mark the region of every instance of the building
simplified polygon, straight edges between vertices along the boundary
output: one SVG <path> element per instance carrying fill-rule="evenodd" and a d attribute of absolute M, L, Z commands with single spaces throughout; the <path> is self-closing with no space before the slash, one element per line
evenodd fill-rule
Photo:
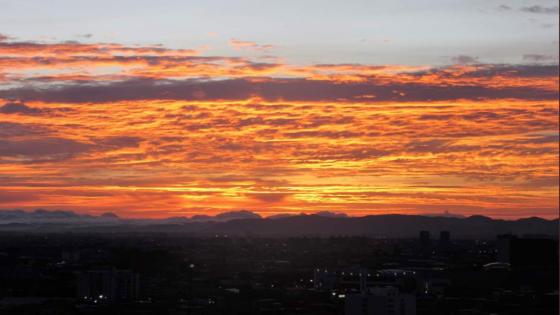
<path fill-rule="evenodd" d="M 497 256 L 498 262 L 510 264 L 510 246 L 513 240 L 518 238 L 515 235 L 507 234 L 503 235 L 499 235 L 497 238 L 496 244 Z"/>
<path fill-rule="evenodd" d="M 525 237 L 521 238 L 511 235 L 500 235 L 497 241 L 497 252 L 498 262 L 511 264 L 511 267 L 516 269 L 535 268 L 554 268 L 558 263 L 558 244 L 554 239 L 543 237 Z"/>
<path fill-rule="evenodd" d="M 315 289 L 322 290 L 342 289 L 346 290 L 350 289 L 361 290 L 369 285 L 374 281 L 375 275 L 373 272 L 368 269 L 357 266 L 352 266 L 339 269 L 327 269 L 317 268 L 314 272 L 313 284 Z"/>
<path fill-rule="evenodd" d="M 416 299 L 414 295 L 410 294 L 402 293 L 395 287 L 372 287 L 359 294 L 351 294 L 346 297 L 345 304 L 345 315 L 416 315 Z"/>
<path fill-rule="evenodd" d="M 432 246 L 430 232 L 428 231 L 420 231 L 419 236 L 419 243 L 420 249 L 424 254 L 428 254 L 431 253 Z"/>
<path fill-rule="evenodd" d="M 430 241 L 430 232 L 428 231 L 420 231 L 419 236 L 419 240 L 420 240 L 422 244 L 431 242 Z"/>
<path fill-rule="evenodd" d="M 106 303 L 111 302 L 133 300 L 138 298 L 139 288 L 139 275 L 129 270 L 123 270 L 111 269 L 109 270 L 99 270 L 83 272 L 78 274 L 78 297 L 87 301 L 95 303 Z"/>
<path fill-rule="evenodd" d="M 440 234 L 440 240 L 439 238 L 440 244 L 445 245 L 449 243 L 451 238 L 450 231 L 441 231 Z"/>

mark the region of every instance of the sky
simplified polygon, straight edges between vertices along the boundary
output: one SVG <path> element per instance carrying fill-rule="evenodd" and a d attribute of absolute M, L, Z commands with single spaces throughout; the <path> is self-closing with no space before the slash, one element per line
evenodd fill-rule
<path fill-rule="evenodd" d="M 125 217 L 167 217 L 217 213 L 245 209 L 265 216 L 282 213 L 333 211 L 356 215 L 389 213 L 420 214 L 448 212 L 467 215 L 479 214 L 499 218 L 558 217 L 559 150 L 558 145 L 558 1 L 212 1 L 0 1 L 0 140 L 0 209 L 60 209 L 95 214 L 111 211 Z"/>

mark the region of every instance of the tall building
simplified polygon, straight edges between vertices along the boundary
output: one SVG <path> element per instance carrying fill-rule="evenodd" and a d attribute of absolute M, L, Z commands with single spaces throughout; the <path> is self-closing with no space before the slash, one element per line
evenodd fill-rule
<path fill-rule="evenodd" d="M 139 275 L 129 270 L 121 270 L 111 269 L 109 270 L 99 270 L 83 272 L 78 274 L 78 297 L 91 302 L 98 303 L 122 301 L 133 300 L 138 298 L 139 288 Z"/>
<path fill-rule="evenodd" d="M 451 238 L 450 231 L 441 231 L 440 234 L 440 238 L 439 240 L 441 244 L 445 244 L 449 243 L 449 242 Z"/>
<path fill-rule="evenodd" d="M 496 242 L 497 256 L 498 262 L 505 263 L 510 263 L 510 249 L 512 241 L 513 240 L 518 238 L 514 235 L 509 234 L 505 234 L 503 235 L 499 235 Z"/>
<path fill-rule="evenodd" d="M 423 247 L 428 247 L 431 245 L 431 241 L 430 232 L 428 231 L 420 231 L 419 236 L 420 245 Z"/>
<path fill-rule="evenodd" d="M 497 241 L 498 261 L 504 263 L 509 263 L 514 268 L 520 269 L 527 268 L 553 268 L 557 266 L 558 258 L 558 243 L 554 239 L 543 237 L 525 237 L 519 238 L 512 235 L 500 235 Z"/>

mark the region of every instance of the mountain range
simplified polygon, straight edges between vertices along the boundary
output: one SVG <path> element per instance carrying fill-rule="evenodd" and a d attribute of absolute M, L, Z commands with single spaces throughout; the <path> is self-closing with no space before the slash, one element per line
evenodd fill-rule
<path fill-rule="evenodd" d="M 178 233 L 201 236 L 218 235 L 275 237 L 306 236 L 366 236 L 384 238 L 407 238 L 416 237 L 420 231 L 428 231 L 435 235 L 444 230 L 451 232 L 454 237 L 465 238 L 494 238 L 500 234 L 525 234 L 558 236 L 559 219 L 550 220 L 534 217 L 511 220 L 495 219 L 479 215 L 466 217 L 445 213 L 441 215 L 434 214 L 426 215 L 405 215 L 393 214 L 350 217 L 343 213 L 319 212 L 315 214 L 279 215 L 264 218 L 257 214 L 247 210 L 227 212 L 212 216 L 201 215 L 190 217 L 174 217 L 162 219 L 136 219 L 122 218 L 110 212 L 96 216 L 76 213 L 71 211 L 49 211 L 40 209 L 34 211 L 10 210 L 0 211 L 0 231 L 32 232 L 115 233 Z"/>

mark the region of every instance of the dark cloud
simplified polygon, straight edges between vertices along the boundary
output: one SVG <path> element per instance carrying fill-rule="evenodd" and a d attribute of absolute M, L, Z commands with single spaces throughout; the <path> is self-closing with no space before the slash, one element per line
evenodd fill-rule
<path fill-rule="evenodd" d="M 62 160 L 67 159 L 83 153 L 98 151 L 110 151 L 128 147 L 137 147 L 142 139 L 139 138 L 122 136 L 124 137 L 111 137 L 91 140 L 91 142 L 83 142 L 65 138 L 53 137 L 45 137 L 33 139 L 13 140 L 6 140 L 0 139 L 0 157 L 23 157 L 31 161 L 38 162 L 43 161 Z M 3 133 L 0 127 L 0 135 Z M 23 134 L 28 133 L 24 130 Z"/>
<path fill-rule="evenodd" d="M 537 54 L 526 54 L 522 57 L 524 61 L 537 62 L 555 61 L 558 62 L 558 56 L 551 55 Z"/>
<path fill-rule="evenodd" d="M 456 115 L 448 114 L 424 114 L 419 117 L 420 120 L 432 120 L 447 121 L 452 118 L 456 117 Z"/>
<path fill-rule="evenodd" d="M 480 112 L 475 112 L 468 114 L 462 116 L 463 119 L 472 121 L 493 120 L 499 119 L 503 116 L 499 114 L 494 112 L 488 111 L 478 111 Z"/>
<path fill-rule="evenodd" d="M 438 152 L 445 151 L 446 148 L 451 144 L 449 140 L 439 139 L 430 139 L 432 140 L 418 141 L 413 141 L 408 144 L 406 148 L 406 152 L 414 152 L 421 153 Z"/>
<path fill-rule="evenodd" d="M 251 193 L 246 195 L 250 196 L 249 197 L 257 200 L 262 202 L 271 203 L 275 203 L 280 202 L 286 199 L 290 194 L 286 193 Z"/>
<path fill-rule="evenodd" d="M 41 113 L 42 111 L 39 109 L 30 107 L 22 103 L 10 102 L 7 103 L 0 107 L 0 113 L 5 114 L 13 114 L 32 115 L 36 115 Z"/>
<path fill-rule="evenodd" d="M 354 117 L 347 116 L 343 117 L 338 117 L 322 116 L 318 116 L 316 117 L 312 117 L 309 122 L 304 125 L 308 128 L 313 127 L 318 127 L 324 125 L 340 125 L 349 124 L 353 122 L 354 122 Z"/>
<path fill-rule="evenodd" d="M 455 76 L 454 72 L 447 73 L 445 72 L 446 68 L 436 68 L 425 71 L 420 71 L 413 74 L 420 77 L 427 74 L 440 75 L 443 79 L 451 76 L 464 79 L 473 78 L 480 78 L 491 79 L 495 77 L 505 77 L 514 78 L 518 77 L 527 78 L 557 78 L 559 71 L 559 65 L 519 65 L 497 64 L 492 65 L 485 65 L 463 73 L 459 76 Z"/>
<path fill-rule="evenodd" d="M 550 7 L 546 7 L 538 5 L 534 5 L 532 6 L 528 6 L 520 8 L 520 11 L 527 12 L 527 13 L 544 14 L 558 14 L 559 12 L 559 7 L 557 6 Z"/>
<path fill-rule="evenodd" d="M 8 203 L 26 201 L 35 201 L 39 199 L 39 196 L 28 191 L 24 192 L 15 192 L 8 190 L 0 190 L 0 204 L 4 203 Z M 7 217 L 11 214 L 15 215 L 19 214 L 16 212 L 12 213 L 8 213 L 5 211 L 0 210 L 0 222 L 5 221 Z"/>
<path fill-rule="evenodd" d="M 53 132 L 51 130 L 41 125 L 31 124 L 23 124 L 11 122 L 4 122 L 0 121 L 0 139 L 4 139 L 13 137 L 17 137 L 37 135 L 41 135 L 45 136 Z"/>
<path fill-rule="evenodd" d="M 560 182 L 558 176 L 551 175 L 549 176 L 538 176 L 529 178 L 528 182 L 522 184 L 522 186 L 533 187 L 533 188 L 537 187 L 558 187 Z"/>
<path fill-rule="evenodd" d="M 339 131 L 331 131 L 327 130 L 321 131 L 321 130 L 315 131 L 308 131 L 288 132 L 283 134 L 290 138 L 297 138 L 316 137 L 329 138 L 333 139 L 346 138 L 352 138 L 361 136 L 363 134 L 360 132 L 355 132 L 343 130 Z"/>
<path fill-rule="evenodd" d="M 523 144 L 539 144 L 554 143 L 558 143 L 560 139 L 558 135 L 537 135 L 539 136 L 534 136 L 521 140 L 517 140 L 516 143 Z"/>
<path fill-rule="evenodd" d="M 374 159 L 379 157 L 388 156 L 393 153 L 395 153 L 394 150 L 375 148 L 368 146 L 360 146 L 348 148 L 343 148 L 335 146 L 331 148 L 323 148 L 323 150 L 317 150 L 312 147 L 311 148 L 298 150 L 296 154 L 303 159 L 320 160 L 344 160 L 353 161 Z"/>
<path fill-rule="evenodd" d="M 509 6 L 504 4 L 500 5 L 496 8 L 500 11 L 509 11 L 513 9 Z"/>
<path fill-rule="evenodd" d="M 186 100 L 244 100 L 256 96 L 273 101 L 333 101 L 361 99 L 362 95 L 375 95 L 374 101 L 430 101 L 464 99 L 472 100 L 510 98 L 534 100 L 558 99 L 558 92 L 534 87 L 493 87 L 469 82 L 449 86 L 438 83 L 426 84 L 411 82 L 387 82 L 373 78 L 363 82 L 337 82 L 325 80 L 290 79 L 271 79 L 260 81 L 255 81 L 248 79 L 235 79 L 204 81 L 200 80 L 132 80 L 110 83 L 61 85 L 44 88 L 23 87 L 0 91 L 0 97 L 21 99 L 25 101 L 38 100 L 48 102 L 59 102 L 82 103 L 153 99 Z M 511 77 L 549 77 L 556 78 L 558 74 L 558 66 L 548 65 L 531 65 L 515 66 L 499 65 L 462 73 L 453 79 L 462 79 L 479 78 L 490 79 L 494 76 Z M 419 76 L 431 73 L 441 74 L 436 70 L 410 75 Z"/>
<path fill-rule="evenodd" d="M 98 144 L 106 147 L 113 148 L 138 147 L 142 139 L 138 137 L 124 136 L 114 136 L 112 137 L 104 138 L 97 141 Z"/>
<path fill-rule="evenodd" d="M 459 55 L 457 56 L 451 57 L 451 61 L 455 64 L 461 64 L 459 65 L 470 64 L 475 64 L 479 62 L 477 57 L 465 55 Z"/>
<path fill-rule="evenodd" d="M 40 139 L 12 141 L 8 140 L 0 140 L 0 156 L 9 156 L 7 157 L 23 156 L 33 158 L 41 158 L 43 157 L 48 159 L 52 157 L 59 158 L 68 158 L 91 149 L 91 145 L 89 144 L 69 139 L 52 137 L 50 138 L 42 138 Z"/>

